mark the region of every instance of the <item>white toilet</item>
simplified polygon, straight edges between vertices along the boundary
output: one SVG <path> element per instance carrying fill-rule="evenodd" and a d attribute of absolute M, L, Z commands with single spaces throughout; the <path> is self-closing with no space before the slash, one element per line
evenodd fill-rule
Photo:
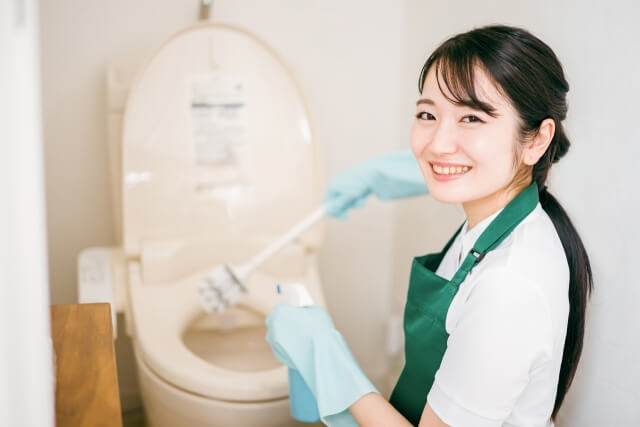
<path fill-rule="evenodd" d="M 122 246 L 117 248 L 89 248 L 79 255 L 80 302 L 110 301 L 114 311 L 125 312 L 126 329 L 133 342 L 140 386 L 149 424 L 153 427 L 208 426 L 283 426 L 310 425 L 294 422 L 289 415 L 287 369 L 274 358 L 265 339 L 265 317 L 279 300 L 274 285 L 285 282 L 303 282 L 319 305 L 325 305 L 315 254 L 322 243 L 323 229 L 318 224 L 257 271 L 248 282 L 249 296 L 223 315 L 207 314 L 199 306 L 197 288 L 208 271 L 221 263 L 243 263 L 318 206 L 322 199 L 322 176 L 318 149 L 312 138 L 304 101 L 292 75 L 271 49 L 255 37 L 234 26 L 208 23 L 188 27 L 172 36 L 144 61 L 114 63 L 108 70 L 108 124 L 113 194 Z"/>

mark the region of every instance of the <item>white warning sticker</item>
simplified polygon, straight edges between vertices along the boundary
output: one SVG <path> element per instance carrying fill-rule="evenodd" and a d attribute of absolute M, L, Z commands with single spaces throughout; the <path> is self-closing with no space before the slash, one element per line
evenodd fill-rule
<path fill-rule="evenodd" d="M 240 74 L 228 72 L 212 72 L 205 74 L 194 75 L 190 77 L 188 84 L 189 93 L 191 126 L 191 134 L 195 163 L 201 165 L 236 164 L 235 150 L 247 142 L 247 110 L 244 80 Z"/>

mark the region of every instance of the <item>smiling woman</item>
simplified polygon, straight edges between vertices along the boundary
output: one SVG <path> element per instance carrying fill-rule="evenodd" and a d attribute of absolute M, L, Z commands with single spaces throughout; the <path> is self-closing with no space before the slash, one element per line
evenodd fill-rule
<path fill-rule="evenodd" d="M 296 347 L 283 338 L 272 342 L 272 349 L 300 371 L 314 391 L 323 420 L 334 426 L 352 425 L 351 414 L 359 426 L 526 426 L 551 427 L 572 380 L 581 354 L 586 306 L 592 285 L 590 262 L 579 236 L 562 207 L 547 190 L 545 183 L 550 167 L 566 153 L 570 144 L 561 125 L 567 114 L 566 94 L 569 88 L 555 53 L 543 42 L 522 28 L 491 25 L 451 37 L 435 50 L 424 65 L 419 80 L 420 96 L 411 135 L 411 149 L 431 195 L 440 202 L 462 204 L 467 219 L 440 252 L 414 258 L 404 314 L 405 365 L 388 402 L 374 391 L 358 367 L 348 355 L 346 344 L 322 311 L 292 310 L 287 317 L 275 309 L 268 322 L 272 335 L 291 336 L 293 342 L 309 341 L 307 348 Z M 319 387 L 314 376 L 330 360 L 338 365 L 325 375 L 335 378 Z M 374 174 L 357 176 L 358 188 L 375 187 L 380 168 Z M 350 186 L 333 184 L 327 193 L 347 200 L 352 192 Z M 326 318 L 321 327 L 303 331 L 297 325 Z"/>
<path fill-rule="evenodd" d="M 568 88 L 559 60 L 546 44 L 522 28 L 491 26 L 460 34 L 444 42 L 426 61 L 419 78 L 420 96 L 410 142 L 432 197 L 445 203 L 461 203 L 468 219 L 440 253 L 415 259 L 405 314 L 406 364 L 389 402 L 415 424 L 432 425 L 442 422 L 453 425 L 552 425 L 576 370 L 582 347 L 586 301 L 593 285 L 589 260 L 580 238 L 563 209 L 544 185 L 551 165 L 566 153 L 570 144 L 561 125 L 567 114 L 566 95 Z M 425 320 L 437 318 L 440 322 L 426 326 Z"/>

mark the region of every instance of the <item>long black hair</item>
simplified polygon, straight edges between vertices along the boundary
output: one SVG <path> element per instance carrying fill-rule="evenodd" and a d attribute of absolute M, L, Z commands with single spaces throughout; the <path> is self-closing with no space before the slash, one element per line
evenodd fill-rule
<path fill-rule="evenodd" d="M 586 305 L 593 287 L 592 272 L 588 256 L 580 237 L 565 211 L 559 203 L 549 192 L 545 184 L 551 165 L 565 155 L 570 145 L 562 124 L 568 109 L 566 99 L 569 85 L 565 78 L 560 62 L 550 47 L 529 32 L 521 28 L 499 25 L 480 27 L 455 36 L 442 43 L 430 56 L 422 68 L 419 80 L 419 89 L 421 93 L 428 72 L 434 65 L 439 86 L 441 81 L 445 84 L 453 99 L 442 91 L 443 95 L 453 103 L 484 111 L 493 116 L 493 109 L 477 97 L 474 84 L 474 71 L 479 67 L 484 70 L 496 86 L 511 103 L 520 116 L 519 135 L 522 141 L 538 132 L 543 119 L 551 118 L 555 123 L 555 133 L 545 153 L 533 167 L 525 168 L 526 178 L 534 180 L 538 184 L 540 204 L 552 221 L 562 243 L 570 269 L 569 300 L 570 306 L 566 336 L 555 402 L 551 417 L 554 420 L 574 377 L 583 347 Z"/>

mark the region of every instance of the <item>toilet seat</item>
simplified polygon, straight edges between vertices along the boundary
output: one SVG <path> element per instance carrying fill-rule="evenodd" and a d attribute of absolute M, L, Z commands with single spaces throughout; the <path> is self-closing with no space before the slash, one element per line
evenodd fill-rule
<path fill-rule="evenodd" d="M 248 402 L 286 398 L 288 394 L 286 367 L 282 365 L 261 371 L 238 371 L 222 368 L 200 358 L 187 348 L 182 338 L 183 333 L 202 311 L 197 300 L 197 287 L 206 271 L 195 274 L 179 282 L 152 286 L 141 283 L 140 265 L 132 262 L 129 266 L 130 295 L 132 315 L 137 343 L 142 358 L 150 369 L 165 381 L 177 387 L 202 396 L 219 400 Z M 261 315 L 261 323 L 274 305 L 280 300 L 272 288 L 279 278 L 256 271 L 248 285 L 251 291 L 241 304 L 241 309 L 247 309 Z M 317 272 L 310 261 L 305 277 L 289 278 L 289 280 L 304 282 L 317 303 L 324 305 Z"/>

